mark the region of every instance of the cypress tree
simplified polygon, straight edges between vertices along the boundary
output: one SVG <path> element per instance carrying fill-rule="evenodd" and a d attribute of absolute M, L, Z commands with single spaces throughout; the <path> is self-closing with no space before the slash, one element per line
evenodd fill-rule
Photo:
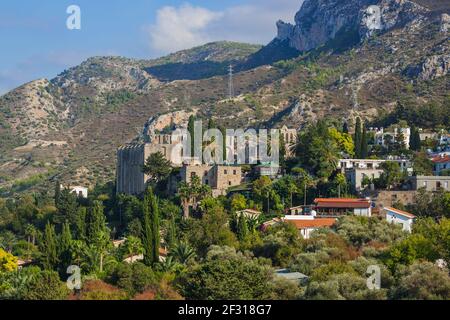
<path fill-rule="evenodd" d="M 360 149 L 361 155 L 361 159 L 366 159 L 368 156 L 368 138 L 366 126 L 364 124 L 361 140 L 361 151 Z"/>
<path fill-rule="evenodd" d="M 103 239 L 108 232 L 106 224 L 106 221 L 101 202 L 97 201 L 94 201 L 93 206 L 89 208 L 86 221 L 86 236 L 88 244 L 93 244 L 97 246 L 101 246 L 104 240 Z"/>
<path fill-rule="evenodd" d="M 59 180 L 57 180 L 55 186 L 55 194 L 54 199 L 55 203 L 55 207 L 59 207 L 61 192 L 61 185 Z"/>
<path fill-rule="evenodd" d="M 65 273 L 64 272 L 70 265 L 72 261 L 72 254 L 71 250 L 72 236 L 70 228 L 70 224 L 66 221 L 63 225 L 62 230 L 59 241 L 59 249 L 58 247 L 61 273 Z"/>
<path fill-rule="evenodd" d="M 106 250 L 109 243 L 110 239 L 109 231 L 106 223 L 106 219 L 104 214 L 103 207 L 100 201 L 94 201 L 93 205 L 89 209 L 87 214 L 86 223 L 86 238 L 88 245 L 94 246 L 98 252 L 100 256 L 100 272 L 104 271 L 103 270 L 103 259 Z"/>
<path fill-rule="evenodd" d="M 245 240 L 249 232 L 247 222 L 247 220 L 245 216 L 241 215 L 238 219 L 238 239 L 241 241 Z"/>
<path fill-rule="evenodd" d="M 159 262 L 159 247 L 160 243 L 159 226 L 159 210 L 156 198 L 151 188 L 148 188 L 144 197 L 143 208 L 143 229 L 142 242 L 144 246 L 144 263 L 149 266 Z"/>
<path fill-rule="evenodd" d="M 281 134 L 279 136 L 279 159 L 280 167 L 284 170 L 286 162 L 286 152 L 287 154 L 285 139 L 284 141 L 284 136 L 285 135 Z"/>
<path fill-rule="evenodd" d="M 56 267 L 58 263 L 57 244 L 56 236 L 55 231 L 55 227 L 49 223 L 47 223 L 44 232 L 43 238 L 41 242 L 40 249 L 42 255 L 41 262 L 44 269 L 48 270 L 52 270 Z"/>
<path fill-rule="evenodd" d="M 67 221 L 71 224 L 77 223 L 76 222 L 78 207 L 77 196 L 71 193 L 69 189 L 65 189 L 60 192 L 58 197 L 59 199 L 57 205 L 58 213 L 55 218 L 55 223 L 60 225 Z"/>
<path fill-rule="evenodd" d="M 191 141 L 191 156 L 194 156 L 194 140 L 195 122 L 195 118 L 192 114 L 189 118 L 188 123 L 188 131 L 190 135 Z"/>
<path fill-rule="evenodd" d="M 419 130 L 415 127 L 412 127 L 411 129 L 410 148 L 412 150 L 416 151 L 420 151 L 421 149 L 421 143 Z"/>
<path fill-rule="evenodd" d="M 220 126 L 219 129 L 221 131 L 223 138 L 223 146 L 222 144 L 223 152 L 223 157 L 224 163 L 227 159 L 227 149 L 226 142 L 227 144 L 226 135 L 226 129 L 222 126 Z"/>
<path fill-rule="evenodd" d="M 348 134 L 349 132 L 348 123 L 346 122 L 344 122 L 342 132 Z"/>
<path fill-rule="evenodd" d="M 169 248 L 171 249 L 175 247 L 176 243 L 176 231 L 175 218 L 172 216 L 169 221 L 169 223 L 167 233 L 167 238 L 166 240 Z"/>
<path fill-rule="evenodd" d="M 355 132 L 354 142 L 355 144 L 355 156 L 358 158 L 362 157 L 361 156 L 362 135 L 361 130 L 361 120 L 359 117 L 356 119 Z"/>

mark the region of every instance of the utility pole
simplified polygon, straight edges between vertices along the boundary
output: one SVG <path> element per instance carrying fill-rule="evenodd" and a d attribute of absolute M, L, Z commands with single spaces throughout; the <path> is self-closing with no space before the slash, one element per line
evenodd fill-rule
<path fill-rule="evenodd" d="M 233 99 L 235 94 L 234 92 L 233 75 L 233 67 L 230 63 L 229 68 L 229 76 L 228 91 L 229 99 Z"/>

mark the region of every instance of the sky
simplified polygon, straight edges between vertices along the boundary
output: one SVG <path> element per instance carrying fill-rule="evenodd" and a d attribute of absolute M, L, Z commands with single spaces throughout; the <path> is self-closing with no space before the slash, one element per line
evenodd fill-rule
<path fill-rule="evenodd" d="M 103 55 L 118 55 L 132 58 L 149 59 L 154 58 L 209 42 L 225 40 L 261 44 L 268 44 L 276 35 L 276 21 L 280 19 L 291 23 L 304 0 L 190 0 L 186 1 L 172 0 L 38 0 L 0 1 L 0 95 L 24 83 L 41 78 L 51 79 L 66 69 L 77 65 L 89 57 Z M 66 11 L 71 4 L 80 7 L 81 29 L 69 30 L 66 23 L 71 14 Z"/>

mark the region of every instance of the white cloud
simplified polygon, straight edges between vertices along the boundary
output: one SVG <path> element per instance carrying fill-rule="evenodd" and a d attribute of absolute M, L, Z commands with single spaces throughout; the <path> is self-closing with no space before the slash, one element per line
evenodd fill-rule
<path fill-rule="evenodd" d="M 195 7 L 189 4 L 185 4 L 179 7 L 167 6 L 158 10 L 155 24 L 147 28 L 150 39 L 150 46 L 152 55 L 159 55 L 169 53 L 203 44 L 207 42 L 224 40 L 266 44 L 276 36 L 276 21 L 280 19 L 293 22 L 295 14 L 300 8 L 304 0 L 248 0 L 243 4 L 226 8 L 221 11 L 213 11 L 200 7 Z"/>
<path fill-rule="evenodd" d="M 214 12 L 204 8 L 198 7 L 194 7 L 189 4 L 185 4 L 178 8 L 167 6 L 158 10 L 156 24 L 150 27 L 149 30 L 151 41 L 151 48 L 162 53 L 177 51 L 186 48 L 188 48 L 210 41 L 209 35 L 206 30 L 212 22 L 221 18 L 223 14 L 220 12 Z"/>

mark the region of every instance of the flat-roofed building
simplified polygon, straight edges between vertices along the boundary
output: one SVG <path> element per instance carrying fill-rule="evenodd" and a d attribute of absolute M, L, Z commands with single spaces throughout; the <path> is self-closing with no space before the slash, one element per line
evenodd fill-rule
<path fill-rule="evenodd" d="M 341 198 L 318 198 L 314 200 L 315 208 L 318 216 L 331 216 L 331 217 L 344 215 L 351 214 L 359 216 L 365 216 L 370 217 L 371 215 L 372 204 L 370 199 L 363 199 Z"/>
<path fill-rule="evenodd" d="M 450 191 L 450 176 L 414 176 L 409 178 L 409 181 L 413 190 L 418 190 L 423 188 L 427 191 L 432 192 L 438 191 L 441 188 L 447 191 Z"/>

